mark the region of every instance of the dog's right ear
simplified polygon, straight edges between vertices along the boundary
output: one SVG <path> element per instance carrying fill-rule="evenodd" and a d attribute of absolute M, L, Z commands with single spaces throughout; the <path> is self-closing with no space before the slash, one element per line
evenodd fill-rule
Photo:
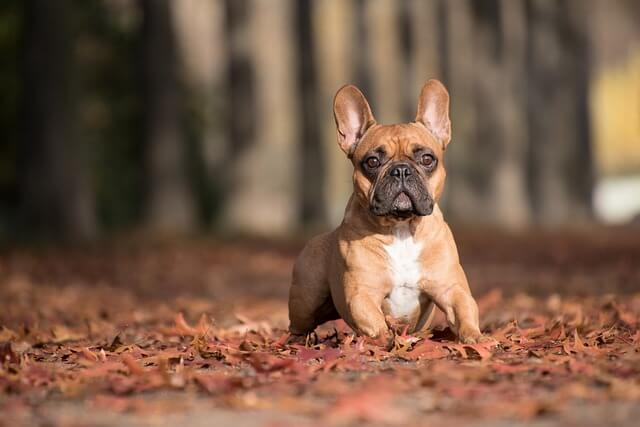
<path fill-rule="evenodd" d="M 449 117 L 449 95 L 444 85 L 439 80 L 431 79 L 425 83 L 420 93 L 416 121 L 421 123 L 439 140 L 444 150 L 451 140 L 451 125 Z"/>
<path fill-rule="evenodd" d="M 338 143 L 341 149 L 346 153 L 348 157 L 352 156 L 356 146 L 368 128 L 376 123 L 369 105 L 364 96 L 358 88 L 352 85 L 347 85 L 339 89 L 334 99 L 334 117 L 336 122 Z"/>

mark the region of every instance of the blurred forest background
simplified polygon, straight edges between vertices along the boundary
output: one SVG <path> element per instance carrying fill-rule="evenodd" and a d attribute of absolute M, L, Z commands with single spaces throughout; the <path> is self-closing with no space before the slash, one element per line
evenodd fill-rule
<path fill-rule="evenodd" d="M 640 74 L 640 0 L 0 0 L 0 425 L 295 425 L 424 425 L 491 425 L 636 425 L 640 410 Z M 307 234 L 339 223 L 352 187 L 352 167 L 336 143 L 331 99 L 342 84 L 354 83 L 364 91 L 380 123 L 413 121 L 419 90 L 428 78 L 440 78 L 450 91 L 453 138 L 446 155 L 448 179 L 441 205 L 458 241 L 460 257 L 479 306 L 482 330 L 499 340 L 498 351 L 473 350 L 451 343 L 440 312 L 428 340 L 399 335 L 389 356 L 347 333 L 316 334 L 308 349 L 285 345 L 291 268 Z"/>
<path fill-rule="evenodd" d="M 449 88 L 452 99 L 453 142 L 447 155 L 448 181 L 443 207 L 450 222 L 517 229 L 534 226 L 571 226 L 596 220 L 629 221 L 640 206 L 640 2 L 633 0 L 251 0 L 3 0 L 0 4 L 0 238 L 4 241 L 28 238 L 84 239 L 137 230 L 161 234 L 191 233 L 204 230 L 277 236 L 338 223 L 351 188 L 351 165 L 336 146 L 331 101 L 336 90 L 345 83 L 356 83 L 367 96 L 379 122 L 387 123 L 413 120 L 419 89 L 427 78 L 440 78 Z"/>

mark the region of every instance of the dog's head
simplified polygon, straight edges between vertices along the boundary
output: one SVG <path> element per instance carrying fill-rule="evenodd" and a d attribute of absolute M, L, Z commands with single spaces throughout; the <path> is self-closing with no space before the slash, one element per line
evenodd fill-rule
<path fill-rule="evenodd" d="M 444 86 L 437 80 L 429 80 L 423 87 L 420 94 L 416 119 L 411 123 L 391 125 L 378 125 L 364 96 L 354 85 L 343 86 L 337 93 L 334 100 L 334 111 L 339 145 L 351 160 L 354 166 L 354 190 L 356 195 L 374 215 L 397 221 L 402 221 L 413 217 L 430 215 L 442 192 L 446 174 L 442 157 L 451 137 L 451 129 L 449 117 L 449 95 Z"/>

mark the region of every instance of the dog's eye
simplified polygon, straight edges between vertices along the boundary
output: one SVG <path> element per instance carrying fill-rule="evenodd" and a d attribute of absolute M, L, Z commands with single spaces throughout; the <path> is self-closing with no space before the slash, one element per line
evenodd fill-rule
<path fill-rule="evenodd" d="M 435 166 L 436 160 L 433 155 L 429 154 L 423 154 L 421 158 L 421 164 L 426 167 L 429 168 L 433 168 L 431 167 Z"/>
<path fill-rule="evenodd" d="M 380 164 L 380 162 L 378 158 L 371 156 L 373 157 L 369 157 L 366 161 L 366 165 L 370 168 L 373 169 L 377 168 Z"/>

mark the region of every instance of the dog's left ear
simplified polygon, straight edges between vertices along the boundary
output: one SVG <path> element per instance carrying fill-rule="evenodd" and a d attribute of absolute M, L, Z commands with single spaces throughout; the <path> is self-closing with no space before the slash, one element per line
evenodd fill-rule
<path fill-rule="evenodd" d="M 451 126 L 449 116 L 449 95 L 443 84 L 439 80 L 431 79 L 426 82 L 422 89 L 419 97 L 417 114 L 415 121 L 421 123 L 442 143 L 443 149 L 447 146 L 451 139 Z"/>
<path fill-rule="evenodd" d="M 340 148 L 346 153 L 348 157 L 352 156 L 356 146 L 368 128 L 375 124 L 375 120 L 370 107 L 366 99 L 360 90 L 356 87 L 352 85 L 346 85 L 339 89 L 334 99 L 334 116 L 337 128 L 337 137 Z"/>

